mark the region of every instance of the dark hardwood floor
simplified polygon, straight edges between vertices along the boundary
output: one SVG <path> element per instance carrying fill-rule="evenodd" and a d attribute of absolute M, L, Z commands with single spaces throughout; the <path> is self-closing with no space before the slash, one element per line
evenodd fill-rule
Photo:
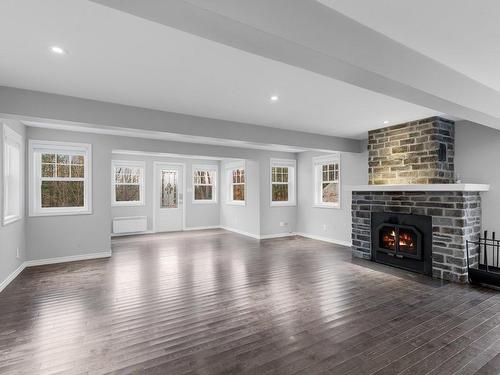
<path fill-rule="evenodd" d="M 364 261 L 351 261 L 349 249 L 305 238 L 258 241 L 220 230 L 126 237 L 113 240 L 113 258 L 28 268 L 0 294 L 0 374 L 150 373 L 155 374 L 354 374 L 500 374 L 500 292 L 488 289 L 444 283 Z"/>

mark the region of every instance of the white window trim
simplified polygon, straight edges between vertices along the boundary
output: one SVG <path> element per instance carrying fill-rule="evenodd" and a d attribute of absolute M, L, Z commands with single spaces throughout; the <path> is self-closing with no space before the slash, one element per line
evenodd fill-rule
<path fill-rule="evenodd" d="M 226 203 L 227 205 L 246 206 L 247 192 L 247 177 L 246 162 L 243 160 L 226 164 L 225 169 L 226 173 L 225 173 L 227 181 L 226 186 L 227 184 L 227 196 Z M 245 199 L 243 200 L 233 200 L 233 184 L 232 179 L 233 171 L 238 169 L 243 169 L 245 172 L 245 182 L 242 184 L 244 185 Z"/>
<path fill-rule="evenodd" d="M 342 195 L 342 184 L 341 157 L 340 153 L 335 153 L 327 155 L 315 157 L 312 160 L 313 176 L 314 174 L 313 183 L 313 207 L 320 208 L 341 209 Z M 338 182 L 338 203 L 321 202 L 322 190 L 322 178 L 320 173 L 323 165 L 327 164 L 338 164 L 339 177 Z"/>
<path fill-rule="evenodd" d="M 29 216 L 48 216 L 71 215 L 81 215 L 92 214 L 92 144 L 36 140 L 29 140 L 30 179 L 29 183 L 30 189 Z M 42 208 L 40 196 L 41 194 L 41 173 L 40 169 L 41 161 L 41 151 L 51 153 L 64 152 L 68 153 L 75 152 L 84 152 L 86 155 L 84 165 L 84 192 L 84 207 L 70 207 Z"/>
<path fill-rule="evenodd" d="M 217 184 L 218 178 L 218 165 L 192 165 L 191 172 L 191 176 L 192 198 L 192 204 L 216 204 L 218 201 L 217 197 L 218 193 L 218 188 Z M 210 200 L 207 199 L 203 200 L 195 200 L 195 193 L 194 172 L 198 170 L 213 171 L 215 172 L 215 178 L 212 185 L 213 187 L 212 199 Z"/>
<path fill-rule="evenodd" d="M 146 163 L 142 161 L 116 160 L 112 160 L 111 187 L 111 205 L 115 207 L 132 206 L 145 206 L 145 183 Z M 142 172 L 141 173 L 141 179 L 139 183 L 139 187 L 140 201 L 116 201 L 116 196 L 115 187 L 116 189 L 115 171 L 117 167 L 125 167 L 140 168 Z"/>
<path fill-rule="evenodd" d="M 3 183 L 3 196 L 2 219 L 3 226 L 19 221 L 23 218 L 23 202 L 24 196 L 23 167 L 24 163 L 23 142 L 23 137 L 7 125 L 3 124 L 2 146 L 3 158 L 3 167 L 2 171 Z M 19 181 L 20 195 L 18 205 L 19 205 L 18 210 L 19 214 L 6 216 L 6 209 L 8 198 L 8 190 L 6 184 L 6 171 L 7 167 L 6 148 L 6 143 L 17 145 L 19 149 Z"/>
<path fill-rule="evenodd" d="M 297 175 L 296 160 L 292 159 L 278 159 L 272 158 L 270 160 L 269 177 L 270 207 L 279 207 L 296 206 L 296 181 Z M 273 201 L 272 198 L 272 167 L 284 167 L 291 168 L 293 172 L 291 178 L 289 170 L 288 187 L 288 201 Z"/>

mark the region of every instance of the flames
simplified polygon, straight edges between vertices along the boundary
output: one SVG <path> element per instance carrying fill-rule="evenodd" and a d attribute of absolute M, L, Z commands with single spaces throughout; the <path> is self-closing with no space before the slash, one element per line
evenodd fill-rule
<path fill-rule="evenodd" d="M 411 234 L 400 230 L 398 243 L 399 245 L 399 249 L 405 251 L 413 251 L 416 249 L 416 245 L 414 239 Z M 382 242 L 385 248 L 392 250 L 395 250 L 396 240 L 396 233 L 393 229 L 390 233 L 385 233 L 382 237 Z"/>

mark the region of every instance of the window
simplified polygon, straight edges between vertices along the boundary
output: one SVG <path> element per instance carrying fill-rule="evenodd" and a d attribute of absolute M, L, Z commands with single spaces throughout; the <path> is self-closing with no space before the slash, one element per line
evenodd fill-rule
<path fill-rule="evenodd" d="M 122 161 L 114 160 L 112 163 L 112 205 L 117 206 L 123 206 L 144 205 L 144 180 L 145 162 L 128 161 Z"/>
<path fill-rule="evenodd" d="M 91 145 L 59 142 L 41 141 L 30 141 L 30 159 L 32 163 L 32 170 L 30 174 L 32 176 L 31 187 L 30 216 L 50 215 L 91 214 Z"/>
<path fill-rule="evenodd" d="M 216 194 L 217 194 L 216 189 L 217 167 L 212 165 L 210 166 L 193 166 L 193 203 L 217 203 Z"/>
<path fill-rule="evenodd" d="M 242 162 L 237 162 L 226 165 L 227 176 L 228 182 L 228 188 L 227 203 L 237 205 L 246 205 L 245 190 L 245 181 L 246 177 L 245 172 L 245 161 L 240 161 Z"/>
<path fill-rule="evenodd" d="M 22 218 L 22 159 L 22 137 L 5 124 L 3 127 L 3 188 L 4 192 L 3 207 L 3 226 L 14 222 Z"/>
<path fill-rule="evenodd" d="M 314 205 L 318 207 L 327 207 L 336 208 L 340 207 L 340 154 L 333 154 L 324 156 L 313 158 L 314 182 Z"/>
<path fill-rule="evenodd" d="M 177 182 L 178 170 L 171 170 L 161 169 L 161 199 L 160 208 L 178 208 L 178 180 Z"/>
<path fill-rule="evenodd" d="M 295 194 L 295 176 L 296 160 L 271 159 L 271 163 L 270 167 L 271 171 L 271 206 L 294 206 L 296 201 Z"/>

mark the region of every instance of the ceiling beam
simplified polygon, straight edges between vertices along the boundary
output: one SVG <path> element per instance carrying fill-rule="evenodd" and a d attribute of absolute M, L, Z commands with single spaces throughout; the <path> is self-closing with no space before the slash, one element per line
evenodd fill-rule
<path fill-rule="evenodd" d="M 242 50 L 317 73 L 383 94 L 458 117 L 500 129 L 500 93 L 341 14 L 315 0 L 159 0 L 92 0 L 100 4 Z"/>
<path fill-rule="evenodd" d="M 145 138 L 154 138 L 184 142 L 223 145 L 245 148 L 257 148 L 276 149 L 276 151 L 286 151 L 286 149 L 356 152 L 362 152 L 362 141 L 346 138 L 328 136 L 228 121 L 129 106 L 80 98 L 0 86 L 0 113 L 4 116 L 32 122 L 49 124 L 53 128 L 64 125 L 65 130 L 72 126 L 79 131 L 90 131 L 103 134 L 119 134 L 118 131 L 128 132 L 124 135 Z"/>

